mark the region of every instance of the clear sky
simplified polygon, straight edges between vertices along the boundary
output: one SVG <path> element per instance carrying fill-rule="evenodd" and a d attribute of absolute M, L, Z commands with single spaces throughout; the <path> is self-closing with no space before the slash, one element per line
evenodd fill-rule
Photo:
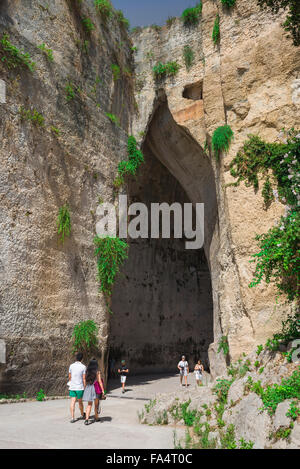
<path fill-rule="evenodd" d="M 180 16 L 183 10 L 188 7 L 196 5 L 199 1 L 195 0 L 112 0 L 113 5 L 117 10 L 120 9 L 124 12 L 125 17 L 129 19 L 131 27 L 140 26 L 145 26 L 153 24 L 163 25 L 169 16 Z"/>

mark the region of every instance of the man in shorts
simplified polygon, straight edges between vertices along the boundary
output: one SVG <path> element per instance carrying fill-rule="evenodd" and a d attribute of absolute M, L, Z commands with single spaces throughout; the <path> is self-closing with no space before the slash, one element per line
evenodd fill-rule
<path fill-rule="evenodd" d="M 185 356 L 182 356 L 182 358 L 180 362 L 179 362 L 177 366 L 180 372 L 180 386 L 182 386 L 183 376 L 185 380 L 185 384 L 186 388 L 188 386 L 187 381 L 187 377 L 189 373 L 189 368 L 188 363 L 186 360 Z"/>
<path fill-rule="evenodd" d="M 84 412 L 82 399 L 84 391 L 86 384 L 86 366 L 82 364 L 83 354 L 81 353 L 77 353 L 76 358 L 76 362 L 70 365 L 69 370 L 69 394 L 71 398 L 70 411 L 71 409 L 71 423 L 74 423 L 76 421 L 75 416 L 75 406 L 77 400 L 81 414 L 81 419 L 85 419 L 85 414 Z"/>
<path fill-rule="evenodd" d="M 129 371 L 126 365 L 125 360 L 122 360 L 121 365 L 121 369 L 118 369 L 118 373 L 120 374 L 121 378 L 122 389 L 122 393 L 125 393 L 125 386 L 127 375 L 129 372 Z"/>

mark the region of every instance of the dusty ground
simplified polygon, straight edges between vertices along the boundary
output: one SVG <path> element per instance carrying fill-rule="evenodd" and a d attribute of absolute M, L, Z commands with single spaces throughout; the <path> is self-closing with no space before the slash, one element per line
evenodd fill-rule
<path fill-rule="evenodd" d="M 174 449 L 173 435 L 176 428 L 147 426 L 139 424 L 137 413 L 142 410 L 143 406 L 159 392 L 170 392 L 179 389 L 179 379 L 177 375 L 169 376 L 156 375 L 156 376 L 129 377 L 127 391 L 124 395 L 121 394 L 118 380 L 111 380 L 107 399 L 103 404 L 101 415 L 101 422 L 86 426 L 79 420 L 72 425 L 69 421 L 69 400 L 63 400 L 9 404 L 0 406 L 0 448 L 35 448 L 39 449 L 48 448 L 91 448 L 114 449 L 138 449 L 142 448 L 161 449 Z M 182 428 L 176 429 L 177 434 L 182 433 Z M 194 378 L 191 377 L 190 381 L 194 387 Z M 79 412 L 76 408 L 76 416 L 79 416 Z M 184 387 L 181 392 L 185 392 Z"/>

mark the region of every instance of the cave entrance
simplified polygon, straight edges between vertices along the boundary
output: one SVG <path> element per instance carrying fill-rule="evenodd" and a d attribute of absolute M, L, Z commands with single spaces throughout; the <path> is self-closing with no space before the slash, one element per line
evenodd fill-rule
<path fill-rule="evenodd" d="M 185 250 L 185 239 L 141 239 L 129 240 L 129 256 L 114 287 L 111 306 L 113 313 L 110 322 L 109 355 L 118 365 L 121 359 L 126 359 L 132 374 L 174 372 L 181 355 L 185 354 L 191 366 L 200 358 L 208 370 L 208 347 L 213 341 L 213 306 L 211 276 L 207 254 L 209 250 L 216 211 L 214 180 L 209 160 L 192 136 L 182 127 L 177 125 L 170 112 L 165 98 L 157 103 L 157 108 L 152 117 L 143 146 L 145 163 L 139 170 L 138 179 L 129 181 L 128 192 L 130 203 L 141 202 L 147 205 L 149 213 L 151 203 L 171 203 L 205 202 L 205 247 L 199 250 Z"/>

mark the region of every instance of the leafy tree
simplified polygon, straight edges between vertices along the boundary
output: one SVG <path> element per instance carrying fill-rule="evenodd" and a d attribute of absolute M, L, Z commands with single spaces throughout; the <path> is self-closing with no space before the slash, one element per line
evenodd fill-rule
<path fill-rule="evenodd" d="M 258 5 L 263 9 L 270 9 L 273 13 L 278 13 L 280 9 L 288 10 L 286 19 L 282 25 L 285 31 L 289 32 L 292 38 L 294 46 L 300 46 L 300 4 L 299 0 L 257 0 Z"/>

